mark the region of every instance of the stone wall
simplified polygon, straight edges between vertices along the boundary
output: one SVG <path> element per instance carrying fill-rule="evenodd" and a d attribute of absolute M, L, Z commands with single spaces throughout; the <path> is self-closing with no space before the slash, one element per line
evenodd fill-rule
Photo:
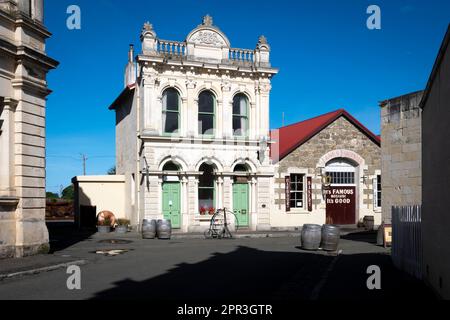
<path fill-rule="evenodd" d="M 422 91 L 392 99 L 381 103 L 381 109 L 382 169 L 382 205 L 383 219 L 388 225 L 391 221 L 391 206 L 420 205 L 422 201 L 421 145 L 422 136 L 421 138 L 421 111 L 419 104 L 422 97 Z"/>

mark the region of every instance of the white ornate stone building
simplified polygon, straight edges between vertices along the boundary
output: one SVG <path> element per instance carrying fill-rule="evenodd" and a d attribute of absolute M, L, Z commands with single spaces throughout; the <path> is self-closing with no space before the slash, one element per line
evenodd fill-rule
<path fill-rule="evenodd" d="M 48 233 L 45 223 L 45 114 L 46 97 L 51 92 L 47 87 L 46 75 L 49 70 L 55 68 L 58 63 L 46 55 L 45 41 L 51 35 L 43 24 L 43 0 L 1 0 L 0 5 L 0 257 L 19 257 L 48 250 Z"/>
<path fill-rule="evenodd" d="M 174 228 L 190 232 L 203 230 L 209 226 L 210 217 L 205 211 L 215 208 L 230 208 L 236 213 L 240 227 L 255 230 L 266 230 L 270 228 L 270 215 L 274 170 L 269 157 L 269 101 L 272 78 L 278 71 L 270 65 L 270 48 L 265 37 L 261 35 L 255 49 L 243 49 L 233 48 L 225 34 L 214 25 L 211 16 L 206 16 L 201 24 L 188 34 L 184 42 L 160 40 L 151 24 L 146 23 L 141 33 L 142 51 L 135 62 L 134 48 L 130 48 L 129 60 L 125 77 L 125 89 L 111 106 L 116 113 L 117 174 L 125 176 L 125 212 L 135 226 L 143 219 L 170 218 Z"/>

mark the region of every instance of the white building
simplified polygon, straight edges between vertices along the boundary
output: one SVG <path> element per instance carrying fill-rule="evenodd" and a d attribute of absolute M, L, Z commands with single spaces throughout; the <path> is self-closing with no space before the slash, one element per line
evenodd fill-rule
<path fill-rule="evenodd" d="M 261 35 L 255 49 L 244 49 L 232 48 L 226 35 L 215 26 L 210 16 L 206 16 L 201 24 L 188 34 L 184 42 L 160 40 L 151 24 L 146 23 L 141 33 L 142 51 L 134 62 L 134 49 L 130 47 L 129 60 L 125 77 L 125 89 L 110 108 L 116 111 L 117 174 L 125 176 L 125 214 L 136 226 L 142 219 L 171 218 L 173 228 L 187 232 L 200 231 L 209 226 L 210 215 L 203 213 L 211 208 L 230 208 L 236 213 L 239 227 L 254 230 L 266 230 L 270 228 L 270 213 L 273 185 L 274 169 L 269 158 L 269 102 L 271 87 L 271 79 L 278 71 L 270 65 L 270 48 L 265 37 Z"/>
<path fill-rule="evenodd" d="M 19 257 L 49 250 L 49 239 L 45 221 L 45 124 L 45 114 L 46 98 L 50 91 L 47 86 L 46 76 L 48 71 L 56 67 L 58 63 L 46 55 L 45 43 L 50 34 L 43 24 L 43 0 L 9 0 L 0 2 L 0 257 Z"/>

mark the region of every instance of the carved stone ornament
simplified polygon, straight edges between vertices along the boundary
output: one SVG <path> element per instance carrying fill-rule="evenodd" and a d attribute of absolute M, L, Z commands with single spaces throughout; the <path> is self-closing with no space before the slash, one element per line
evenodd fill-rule
<path fill-rule="evenodd" d="M 201 23 L 205 26 L 213 26 L 213 18 L 209 15 L 207 13 L 207 15 L 203 17 L 203 23 Z"/>
<path fill-rule="evenodd" d="M 230 92 L 231 90 L 231 83 L 228 81 L 223 81 L 221 85 L 223 91 L 226 92 Z"/>
<path fill-rule="evenodd" d="M 197 84 L 197 82 L 192 79 L 188 79 L 187 81 L 186 79 L 186 87 L 189 89 L 195 89 L 195 88 Z"/>
<path fill-rule="evenodd" d="M 195 36 L 191 38 L 191 41 L 201 44 L 213 45 L 216 46 L 225 45 L 224 41 L 219 36 L 217 33 L 209 31 L 199 31 Z"/>

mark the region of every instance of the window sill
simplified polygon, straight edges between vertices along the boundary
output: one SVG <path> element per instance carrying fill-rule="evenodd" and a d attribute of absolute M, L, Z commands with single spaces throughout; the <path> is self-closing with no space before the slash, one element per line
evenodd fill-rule
<path fill-rule="evenodd" d="M 291 211 L 287 211 L 286 214 L 291 214 L 295 215 L 296 214 L 301 215 L 310 214 L 312 213 L 304 209 L 291 209 Z"/>

